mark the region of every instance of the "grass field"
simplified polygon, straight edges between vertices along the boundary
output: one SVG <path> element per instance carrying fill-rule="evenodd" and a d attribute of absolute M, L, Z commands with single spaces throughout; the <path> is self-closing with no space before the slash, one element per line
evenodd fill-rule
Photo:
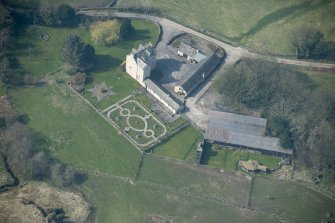
<path fill-rule="evenodd" d="M 116 175 L 129 176 L 133 176 L 141 154 L 122 136 L 90 107 L 74 95 L 72 95 L 69 89 L 67 95 L 64 95 L 64 89 L 53 89 L 51 85 L 44 87 L 30 87 L 14 89 L 10 89 L 9 94 L 11 95 L 16 106 L 22 113 L 26 113 L 29 118 L 29 126 L 40 135 L 40 139 L 36 140 L 36 144 L 42 144 L 43 148 L 52 152 L 53 156 L 67 163 L 81 168 L 105 171 Z M 46 143 L 48 148 L 43 147 Z"/>
<path fill-rule="evenodd" d="M 272 179 L 260 177 L 256 177 L 254 180 L 251 198 L 251 208 L 253 208 L 267 212 L 272 212 L 278 214 L 284 219 L 290 219 L 290 222 L 304 223 L 307 222 L 321 222 L 326 216 L 327 212 L 334 214 L 335 212 L 335 201 L 323 196 L 312 190 L 298 184 L 290 182 L 280 181 Z M 331 219 L 327 219 L 331 222 L 335 221 L 334 217 Z"/>
<path fill-rule="evenodd" d="M 271 169 L 275 169 L 279 168 L 279 163 L 281 160 L 279 157 L 263 155 L 264 154 L 253 153 L 243 150 L 234 150 L 219 146 L 215 145 L 211 146 L 209 144 L 204 151 L 202 162 L 203 164 L 208 165 L 219 168 L 222 168 L 230 170 L 238 170 L 238 160 L 255 160 Z"/>
<path fill-rule="evenodd" d="M 103 171 L 124 176 L 133 176 L 141 154 L 123 137 L 91 108 L 75 96 L 71 95 L 71 91 L 66 89 L 64 84 L 53 82 L 62 76 L 62 72 L 54 72 L 61 69 L 63 65 L 59 58 L 61 45 L 66 35 L 71 34 L 78 34 L 85 42 L 93 44 L 90 40 L 88 31 L 83 28 L 53 28 L 37 26 L 21 27 L 16 53 L 23 70 L 33 75 L 37 80 L 47 74 L 52 84 L 48 86 L 40 87 L 12 88 L 8 90 L 17 108 L 22 112 L 27 114 L 30 120 L 29 126 L 40 135 L 36 141 L 37 147 L 44 143 L 48 143 L 48 148 L 54 156 L 65 162 L 78 167 Z M 158 36 L 158 30 L 155 24 L 136 20 L 132 22 L 136 32 L 128 41 L 122 41 L 119 45 L 111 47 L 95 47 L 97 56 L 96 65 L 90 74 L 92 78 L 91 85 L 105 81 L 109 85 L 113 82 L 113 90 L 118 94 L 107 103 L 120 99 L 128 94 L 139 85 L 127 75 L 120 70 L 120 65 L 126 54 L 130 52 L 132 48 L 149 41 L 155 42 Z M 44 33 L 50 35 L 50 41 L 40 41 L 39 36 Z M 31 57 L 27 52 L 27 47 L 31 47 Z"/>
<path fill-rule="evenodd" d="M 168 160 L 151 155 L 145 155 L 142 167 L 139 174 L 139 179 L 173 187 L 183 191 L 189 191 L 194 193 L 207 194 L 215 197 L 219 199 L 223 199 L 234 204 L 245 205 L 249 186 L 249 182 L 243 174 L 231 172 L 221 172 L 216 169 L 214 169 L 207 167 L 197 167 L 197 165 L 180 161 L 176 161 Z"/>
<path fill-rule="evenodd" d="M 177 159 L 191 161 L 193 161 L 195 157 L 197 145 L 202 139 L 203 137 L 202 133 L 198 130 L 191 126 L 189 126 L 184 129 L 178 133 L 178 134 L 162 144 L 158 146 L 153 148 L 153 152 L 161 156 L 165 156 L 170 157 Z"/>
<path fill-rule="evenodd" d="M 83 186 L 83 190 L 91 202 L 96 208 L 96 222 L 103 223 L 108 223 L 112 222 L 119 223 L 143 223 L 148 216 L 160 216 L 170 222 L 187 223 L 185 222 L 200 223 L 206 222 L 215 223 L 229 223 L 233 222 L 250 223 L 280 222 L 269 214 L 268 215 L 254 211 L 233 207 L 217 202 L 185 195 L 185 193 L 176 191 L 171 191 L 137 182 L 133 185 L 124 181 L 111 178 L 93 176 L 90 175 L 89 180 Z"/>
<path fill-rule="evenodd" d="M 325 34 L 325 38 L 331 41 L 335 41 L 335 31 L 334 27 L 335 15 L 335 2 L 331 0 L 317 0 L 313 1 L 299 0 L 284 1 L 270 0 L 214 0 L 210 1 L 196 0 L 185 0 L 181 1 L 173 0 L 168 1 L 162 0 L 153 0 L 151 4 L 152 11 L 161 13 L 165 16 L 173 19 L 182 24 L 193 27 L 199 30 L 205 30 L 237 42 L 244 46 L 267 52 L 283 54 L 295 55 L 289 45 L 289 41 L 292 31 L 298 27 L 307 26 L 317 27 Z M 129 1 L 134 6 L 140 6 L 140 1 Z"/>

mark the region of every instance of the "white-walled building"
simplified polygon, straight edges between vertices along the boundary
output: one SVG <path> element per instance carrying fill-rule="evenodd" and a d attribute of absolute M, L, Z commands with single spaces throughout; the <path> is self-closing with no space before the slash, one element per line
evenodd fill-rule
<path fill-rule="evenodd" d="M 133 49 L 131 53 L 127 55 L 126 60 L 126 72 L 130 75 L 136 80 L 152 94 L 156 98 L 166 107 L 174 114 L 176 114 L 182 110 L 184 107 L 174 100 L 168 92 L 164 91 L 161 87 L 150 80 L 150 76 L 151 72 L 155 67 L 156 63 L 156 57 L 153 45 L 150 43 L 144 46 L 140 44 L 138 49 Z"/>
<path fill-rule="evenodd" d="M 152 44 L 150 43 L 149 43 L 145 45 L 144 46 L 140 44 L 138 49 L 133 49 L 131 53 L 127 55 L 126 60 L 126 72 L 132 76 L 135 79 L 142 85 L 145 86 L 144 81 L 146 79 L 150 77 L 150 73 L 154 68 L 156 64 L 156 61 L 154 48 Z"/>

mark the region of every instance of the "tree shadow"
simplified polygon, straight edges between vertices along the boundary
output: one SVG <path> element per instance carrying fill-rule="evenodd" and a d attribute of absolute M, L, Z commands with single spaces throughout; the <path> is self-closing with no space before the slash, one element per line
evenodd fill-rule
<path fill-rule="evenodd" d="M 97 73 L 101 72 L 105 72 L 110 70 L 119 66 L 122 62 L 119 58 L 110 56 L 111 55 L 96 55 L 95 58 L 95 62 L 94 66 L 91 70 L 91 72 Z"/>
<path fill-rule="evenodd" d="M 204 165 L 208 165 L 209 163 L 209 159 L 210 161 L 211 157 L 213 157 L 218 155 L 218 151 L 212 149 L 212 147 L 209 143 L 205 143 L 203 147 L 203 152 L 202 157 L 200 163 Z"/>
<path fill-rule="evenodd" d="M 150 31 L 149 31 L 145 29 L 137 29 L 139 30 L 135 30 L 129 35 L 124 39 L 127 41 L 135 41 L 147 39 L 150 39 Z"/>

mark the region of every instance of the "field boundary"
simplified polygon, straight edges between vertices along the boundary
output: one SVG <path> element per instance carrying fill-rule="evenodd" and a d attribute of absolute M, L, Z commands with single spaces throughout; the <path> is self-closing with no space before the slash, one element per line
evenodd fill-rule
<path fill-rule="evenodd" d="M 70 88 L 77 96 L 83 100 L 91 107 L 102 117 L 112 126 L 118 131 L 120 131 L 117 126 L 102 114 L 95 106 L 84 97 L 72 88 L 72 86 L 70 86 Z M 144 152 L 136 145 L 137 144 L 133 142 L 131 138 L 124 134 L 121 135 L 128 140 L 136 149 L 142 153 Z"/>

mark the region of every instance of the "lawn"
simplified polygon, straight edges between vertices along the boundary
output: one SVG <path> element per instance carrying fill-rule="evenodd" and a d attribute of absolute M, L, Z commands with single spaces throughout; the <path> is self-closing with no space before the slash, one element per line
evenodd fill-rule
<path fill-rule="evenodd" d="M 253 188 L 251 198 L 251 207 L 265 212 L 272 212 L 280 216 L 284 219 L 290 219 L 290 222 L 305 223 L 312 222 L 310 223 L 321 222 L 326 216 L 327 212 L 331 213 L 334 216 L 335 210 L 335 201 L 328 198 L 318 193 L 299 184 L 295 183 L 260 177 L 255 177 L 253 184 Z M 328 219 L 331 223 L 335 220 L 334 217 L 332 219 Z"/>
<path fill-rule="evenodd" d="M 193 161 L 195 157 L 197 145 L 203 138 L 203 134 L 198 130 L 190 125 L 178 133 L 178 134 L 171 138 L 167 141 L 153 148 L 153 152 L 161 156 L 165 156 L 170 157 L 177 159 L 191 161 Z"/>
<path fill-rule="evenodd" d="M 230 170 L 238 170 L 238 160 L 256 160 L 260 163 L 267 166 L 268 168 L 273 169 L 279 168 L 279 162 L 282 160 L 278 157 L 265 155 L 256 153 L 252 153 L 245 150 L 235 150 L 216 145 L 207 145 L 202 158 L 202 164 L 203 164 L 219 168 L 222 168 Z"/>
<path fill-rule="evenodd" d="M 126 73 L 122 71 L 120 65 L 125 60 L 126 56 L 133 48 L 137 48 L 140 44 L 144 44 L 150 42 L 154 43 L 158 40 L 159 30 L 155 24 L 141 20 L 131 20 L 135 30 L 131 37 L 118 43 L 119 44 L 109 47 L 97 46 L 91 41 L 89 31 L 84 28 L 55 28 L 39 26 L 34 26 L 22 27 L 19 32 L 18 43 L 18 47 L 16 53 L 21 66 L 28 74 L 32 74 L 35 79 L 41 78 L 45 75 L 56 71 L 63 67 L 63 63 L 60 59 L 60 52 L 61 46 L 66 36 L 70 34 L 76 34 L 85 42 L 93 45 L 96 53 L 95 66 L 89 73 L 89 82 L 86 87 L 86 90 L 83 95 L 90 100 L 96 107 L 104 109 L 114 103 L 130 94 L 134 90 L 142 87 Z M 102 82 L 106 83 L 108 87 L 112 87 L 112 90 L 116 95 L 111 96 L 99 102 L 96 98 L 91 97 L 92 93 L 87 91 L 96 84 L 101 84 Z M 51 37 L 49 41 L 40 41 L 40 34 L 47 34 Z M 30 48 L 30 56 L 28 51 Z"/>
<path fill-rule="evenodd" d="M 225 171 L 222 172 L 217 169 L 206 167 L 180 161 L 175 161 L 158 157 L 156 156 L 148 154 L 144 156 L 143 165 L 139 173 L 139 180 L 148 181 L 176 188 L 181 191 L 197 193 L 203 194 L 217 198 L 226 200 L 228 202 L 242 206 L 246 204 L 247 195 L 249 186 L 249 182 L 246 178 L 244 174 Z"/>
<path fill-rule="evenodd" d="M 72 95 L 69 89 L 66 96 L 64 85 L 56 86 L 34 87 L 9 89 L 9 93 L 13 98 L 14 104 L 19 111 L 28 115 L 29 119 L 28 126 L 32 128 L 39 137 L 35 141 L 35 146 L 50 151 L 54 157 L 58 158 L 64 162 L 81 168 L 97 170 L 123 176 L 132 176 L 135 172 L 140 157 L 140 153 L 123 136 L 119 135 L 116 129 L 109 124 L 84 102 L 75 95 Z"/>
<path fill-rule="evenodd" d="M 242 222 L 255 223 L 280 222 L 269 214 L 266 214 L 225 205 L 225 204 L 205 199 L 201 199 L 191 196 L 187 196 L 184 192 L 171 191 L 137 182 L 133 185 L 124 181 L 111 178 L 93 176 L 90 175 L 89 180 L 83 184 L 83 191 L 91 203 L 96 207 L 95 211 L 96 223 L 108 223 L 112 222 L 133 223 L 142 223 L 149 216 L 160 216 L 165 219 L 169 219 L 172 222 L 184 223 L 188 222 L 197 223 L 209 222 L 214 223 L 221 223 Z"/>

